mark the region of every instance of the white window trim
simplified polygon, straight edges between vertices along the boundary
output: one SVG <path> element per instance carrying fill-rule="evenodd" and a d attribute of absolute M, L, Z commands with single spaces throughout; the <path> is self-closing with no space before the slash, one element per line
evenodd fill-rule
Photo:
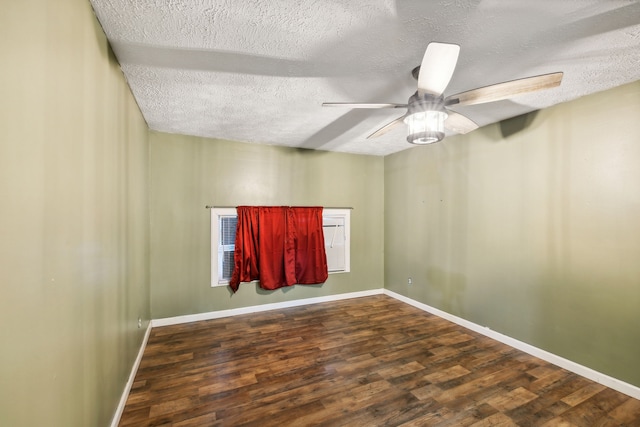
<path fill-rule="evenodd" d="M 228 285 L 228 280 L 220 280 L 219 277 L 219 268 L 218 270 L 219 263 L 220 217 L 227 216 L 237 216 L 237 212 L 236 208 L 211 208 L 211 283 L 211 287 L 224 286 Z"/>
<path fill-rule="evenodd" d="M 219 265 L 220 217 L 229 216 L 237 216 L 237 212 L 236 208 L 210 208 L 211 222 L 211 287 L 228 286 L 228 280 L 219 280 Z M 329 274 L 337 274 L 350 272 L 350 219 L 351 209 L 341 209 L 323 208 L 323 223 L 325 218 L 344 218 L 344 232 L 345 240 L 344 244 L 345 248 L 344 269 L 329 271 Z"/>
<path fill-rule="evenodd" d="M 323 228 L 324 226 L 324 220 L 327 218 L 344 218 L 344 252 L 345 250 L 344 259 L 344 269 L 338 270 L 329 270 L 329 274 L 333 274 L 346 273 L 350 272 L 350 217 L 351 209 L 342 209 L 324 208 L 323 211 Z"/>

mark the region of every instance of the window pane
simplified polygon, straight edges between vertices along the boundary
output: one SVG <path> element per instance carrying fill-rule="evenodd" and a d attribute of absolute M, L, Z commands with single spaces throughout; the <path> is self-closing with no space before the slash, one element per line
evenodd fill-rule
<path fill-rule="evenodd" d="M 222 280 L 229 280 L 232 276 L 234 265 L 234 251 L 226 251 L 223 253 Z"/>
<path fill-rule="evenodd" d="M 220 220 L 221 233 L 220 234 L 220 242 L 221 246 L 234 245 L 235 243 L 235 238 L 237 222 L 237 215 L 232 217 L 221 217 Z"/>

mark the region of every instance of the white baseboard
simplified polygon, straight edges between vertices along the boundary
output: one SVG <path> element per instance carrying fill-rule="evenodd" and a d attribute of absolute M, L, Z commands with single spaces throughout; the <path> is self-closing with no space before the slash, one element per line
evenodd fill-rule
<path fill-rule="evenodd" d="M 497 332 L 464 319 L 396 293 L 385 288 L 383 293 L 398 300 L 445 319 L 471 330 L 503 343 L 553 364 L 632 397 L 636 399 L 640 399 L 640 388 L 624 382 L 549 352 Z"/>
<path fill-rule="evenodd" d="M 111 427 L 117 427 L 120 421 L 122 415 L 132 386 L 145 350 L 152 328 L 151 322 L 149 322 L 138 353 L 131 370 L 130 374 L 119 403 L 111 423 Z"/>
<path fill-rule="evenodd" d="M 151 322 L 153 327 L 173 325 L 198 321 L 215 319 L 239 315 L 292 307 L 300 306 L 333 301 L 383 294 L 383 288 L 372 290 L 332 295 L 322 297 L 318 297 L 275 303 L 210 312 L 172 317 L 168 318 L 155 319 Z"/>

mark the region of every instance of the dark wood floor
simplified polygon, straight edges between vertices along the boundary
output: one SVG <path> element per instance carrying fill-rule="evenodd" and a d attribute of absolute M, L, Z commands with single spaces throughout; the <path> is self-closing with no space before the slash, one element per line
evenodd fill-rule
<path fill-rule="evenodd" d="M 536 358 L 386 296 L 380 295 L 153 329 L 121 420 L 121 426 L 401 426 L 640 426 L 640 401 L 593 382 Z"/>

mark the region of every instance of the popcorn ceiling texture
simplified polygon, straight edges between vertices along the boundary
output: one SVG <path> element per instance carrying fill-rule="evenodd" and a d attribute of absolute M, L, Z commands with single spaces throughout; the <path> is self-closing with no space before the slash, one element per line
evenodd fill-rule
<path fill-rule="evenodd" d="M 151 130 L 239 141 L 363 154 L 384 155 L 413 147 L 405 141 L 406 129 L 402 125 L 380 138 L 365 140 L 371 132 L 403 114 L 404 110 L 355 110 L 321 107 L 322 102 L 406 102 L 417 86 L 410 73 L 420 62 L 429 41 L 457 43 L 462 47 L 458 65 L 445 95 L 509 80 L 556 71 L 565 72 L 561 87 L 498 102 L 458 109 L 482 126 L 640 79 L 640 1 L 550 0 L 401 1 L 381 0 L 340 1 L 290 0 L 217 1 L 204 0 L 90 0 Z"/>

